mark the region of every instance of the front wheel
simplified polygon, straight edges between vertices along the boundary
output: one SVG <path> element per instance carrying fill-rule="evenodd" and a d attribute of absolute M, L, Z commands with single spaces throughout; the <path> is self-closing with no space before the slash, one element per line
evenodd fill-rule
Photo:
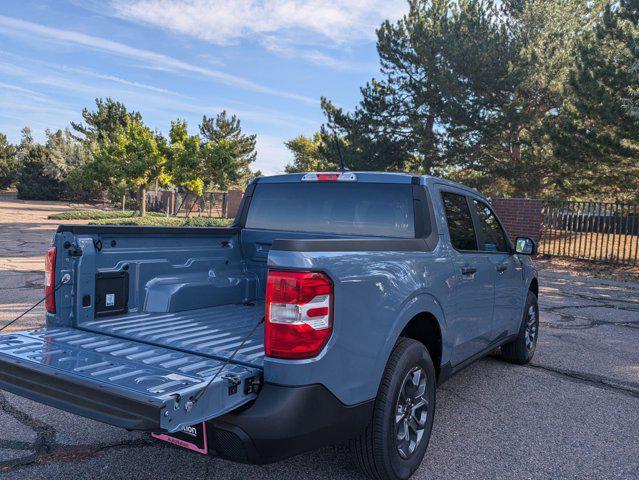
<path fill-rule="evenodd" d="M 501 350 L 502 357 L 509 362 L 517 364 L 524 364 L 528 363 L 532 360 L 536 347 L 538 337 L 539 323 L 539 312 L 537 296 L 533 293 L 529 291 L 527 295 L 523 318 L 517 338 L 511 342 L 502 345 Z"/>
<path fill-rule="evenodd" d="M 436 383 L 434 366 L 427 350 L 422 343 L 406 338 L 400 338 L 392 352 L 384 373 L 376 399 L 372 421 L 353 443 L 353 450 L 359 466 L 370 478 L 388 480 L 408 479 L 419 466 L 425 454 L 429 442 L 433 421 L 435 406 L 435 387 Z"/>

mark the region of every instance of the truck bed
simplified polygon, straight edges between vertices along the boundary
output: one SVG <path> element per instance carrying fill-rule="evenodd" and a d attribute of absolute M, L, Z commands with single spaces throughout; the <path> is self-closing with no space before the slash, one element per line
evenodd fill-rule
<path fill-rule="evenodd" d="M 264 301 L 258 301 L 247 304 L 225 305 L 171 313 L 131 313 L 88 322 L 84 322 L 80 325 L 82 329 L 121 338 L 221 359 L 227 358 L 264 316 Z M 263 327 L 258 327 L 237 353 L 233 361 L 251 366 L 262 367 L 264 353 L 263 338 Z"/>

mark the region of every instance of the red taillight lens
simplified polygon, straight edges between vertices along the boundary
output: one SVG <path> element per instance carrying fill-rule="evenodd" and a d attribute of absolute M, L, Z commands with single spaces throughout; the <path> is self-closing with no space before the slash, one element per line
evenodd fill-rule
<path fill-rule="evenodd" d="M 56 309 L 55 304 L 55 297 L 54 293 L 55 277 L 56 251 L 56 247 L 52 247 L 47 250 L 45 257 L 45 281 L 44 285 L 45 305 L 46 310 L 51 313 L 55 313 Z"/>
<path fill-rule="evenodd" d="M 326 344 L 332 332 L 332 318 L 333 286 L 331 280 L 325 274 L 313 272 L 291 272 L 270 270 L 268 274 L 266 292 L 265 352 L 268 357 L 291 359 L 303 359 L 317 356 Z"/>

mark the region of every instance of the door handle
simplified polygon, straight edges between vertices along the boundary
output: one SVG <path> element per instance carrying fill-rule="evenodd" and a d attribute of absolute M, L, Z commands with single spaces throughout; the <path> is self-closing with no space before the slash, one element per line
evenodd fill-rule
<path fill-rule="evenodd" d="M 461 269 L 461 273 L 464 275 L 471 275 L 476 273 L 477 269 L 474 267 L 466 266 L 468 267 L 462 267 Z"/>
<path fill-rule="evenodd" d="M 505 264 L 501 264 L 496 267 L 497 272 L 501 273 L 507 270 L 508 268 L 509 267 Z"/>

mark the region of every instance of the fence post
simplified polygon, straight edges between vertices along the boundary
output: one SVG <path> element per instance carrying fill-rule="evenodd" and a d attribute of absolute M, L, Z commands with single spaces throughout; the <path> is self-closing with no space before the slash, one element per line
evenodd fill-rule
<path fill-rule="evenodd" d="M 221 214 L 222 218 L 228 218 L 227 205 L 227 192 L 223 192 L 222 197 L 222 205 Z"/>

